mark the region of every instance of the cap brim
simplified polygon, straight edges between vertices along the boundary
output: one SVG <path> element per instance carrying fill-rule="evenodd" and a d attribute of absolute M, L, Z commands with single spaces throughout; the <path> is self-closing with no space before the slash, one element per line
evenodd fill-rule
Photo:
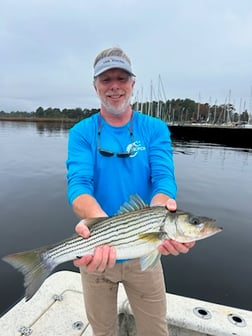
<path fill-rule="evenodd" d="M 133 72 L 132 73 L 131 65 L 126 59 L 118 56 L 113 56 L 109 57 L 105 57 L 103 58 L 99 61 L 97 63 L 94 67 L 94 77 L 96 77 L 109 70 L 114 69 L 121 69 L 125 71 L 131 75 L 131 76 L 135 76 Z"/>

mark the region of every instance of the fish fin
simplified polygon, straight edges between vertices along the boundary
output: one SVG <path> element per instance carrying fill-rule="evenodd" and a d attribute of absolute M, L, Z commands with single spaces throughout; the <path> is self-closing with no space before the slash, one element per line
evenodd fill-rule
<path fill-rule="evenodd" d="M 163 239 L 164 239 L 164 235 L 166 238 L 167 236 L 166 232 L 159 231 L 157 232 L 150 232 L 139 234 L 139 239 L 143 239 L 148 241 L 150 242 L 154 242 L 159 241 Z"/>
<path fill-rule="evenodd" d="M 159 260 L 160 260 L 161 254 L 157 249 L 156 250 L 149 254 L 140 258 L 140 262 L 141 270 L 143 271 L 149 268 L 151 268 L 155 267 Z"/>
<path fill-rule="evenodd" d="M 51 265 L 45 257 L 44 259 L 42 254 L 44 251 L 43 247 L 40 249 L 34 250 L 8 255 L 1 259 L 6 262 L 13 266 L 16 269 L 22 272 L 24 276 L 25 298 L 26 301 L 30 300 L 45 280 L 50 274 L 56 265 Z"/>
<path fill-rule="evenodd" d="M 138 210 L 143 209 L 149 207 L 148 204 L 145 203 L 139 195 L 135 194 L 136 195 L 131 195 L 130 198 L 129 202 L 126 202 L 122 205 L 117 213 L 117 215 L 120 214 L 127 213 L 129 212 Z"/>

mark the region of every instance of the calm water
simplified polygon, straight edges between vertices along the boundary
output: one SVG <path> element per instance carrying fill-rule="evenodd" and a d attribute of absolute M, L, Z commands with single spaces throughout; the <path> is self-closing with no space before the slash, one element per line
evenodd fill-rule
<path fill-rule="evenodd" d="M 189 254 L 176 257 L 169 256 L 162 259 L 165 272 L 167 291 L 173 293 L 245 309 L 252 310 L 252 274 L 251 263 L 252 251 L 251 247 L 252 227 L 252 150 L 242 150 L 196 143 L 184 143 L 174 140 L 176 175 L 179 188 L 178 203 L 180 208 L 215 218 L 218 224 L 224 228 L 222 233 L 208 239 L 197 242 L 196 246 Z M 72 234 L 78 220 L 67 203 L 66 196 L 65 162 L 66 158 L 68 125 L 14 122 L 0 122 L 0 208 L 1 212 L 0 223 L 0 257 L 13 252 L 31 249 L 58 241 Z M 0 260 L 0 313 L 4 312 L 24 295 L 22 275 L 7 264 Z M 58 269 L 76 270 L 69 261 Z"/>

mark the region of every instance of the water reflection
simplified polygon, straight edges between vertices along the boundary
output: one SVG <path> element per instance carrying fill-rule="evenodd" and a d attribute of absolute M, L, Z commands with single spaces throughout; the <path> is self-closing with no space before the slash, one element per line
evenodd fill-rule
<path fill-rule="evenodd" d="M 51 122 L 45 121 L 37 122 L 11 121 L 0 121 L 0 136 L 4 134 L 6 134 L 6 132 L 11 133 L 14 131 L 17 131 L 21 130 L 25 132 L 27 131 L 36 129 L 36 133 L 40 135 L 44 135 L 48 136 L 55 135 L 66 134 L 71 127 L 76 123 L 72 122 L 62 122 L 64 121 L 54 122 L 56 121 Z"/>
<path fill-rule="evenodd" d="M 44 122 L 37 122 L 36 125 L 37 133 L 41 135 L 46 135 L 48 136 L 58 134 L 64 134 L 75 124 L 72 122 L 50 122 L 52 123 Z"/>
<path fill-rule="evenodd" d="M 220 226 L 225 228 L 219 236 L 199 242 L 192 253 L 175 258 L 169 257 L 163 259 L 167 291 L 178 294 L 251 310 L 252 295 L 251 291 L 252 271 L 250 267 L 252 254 L 251 249 L 252 187 L 252 150 L 237 149 L 196 142 L 181 142 L 176 140 L 173 144 L 175 153 L 174 157 L 178 190 L 178 203 L 180 208 L 215 218 Z M 34 248 L 56 242 L 71 235 L 78 220 L 66 200 L 66 189 L 65 166 L 68 130 L 73 124 L 53 123 L 0 122 L 0 155 L 1 159 L 0 172 L 0 200 L 1 216 L 0 235 L 0 255 Z M 0 297 L 0 314 L 23 295 L 22 276 L 8 265 L 0 261 Z M 214 272 L 216 281 L 212 281 Z"/>
<path fill-rule="evenodd" d="M 193 141 L 189 142 L 181 141 L 173 141 L 174 154 L 177 155 L 177 154 L 188 155 L 195 157 L 199 156 L 203 158 L 203 160 L 207 162 L 216 161 L 220 162 L 223 167 L 225 166 L 225 161 L 228 160 L 228 161 L 233 160 L 233 167 L 239 167 L 242 169 L 249 166 L 249 164 L 252 164 L 251 160 L 252 154 L 252 149 L 237 148 L 225 147 L 213 144 L 208 144 L 204 143 L 204 144 Z"/>

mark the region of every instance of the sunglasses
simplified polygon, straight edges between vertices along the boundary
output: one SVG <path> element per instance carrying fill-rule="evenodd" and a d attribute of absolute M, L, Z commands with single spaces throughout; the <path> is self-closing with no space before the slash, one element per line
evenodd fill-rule
<path fill-rule="evenodd" d="M 101 128 L 102 130 L 101 121 L 99 117 L 99 125 L 97 141 L 97 147 L 99 152 L 102 156 L 109 157 L 116 156 L 119 158 L 129 158 L 132 153 L 131 149 L 129 152 L 115 152 L 101 148 L 100 144 Z M 130 127 L 128 128 L 130 135 L 131 143 L 135 142 L 134 141 L 134 138 L 132 128 L 132 116 L 131 118 Z"/>

